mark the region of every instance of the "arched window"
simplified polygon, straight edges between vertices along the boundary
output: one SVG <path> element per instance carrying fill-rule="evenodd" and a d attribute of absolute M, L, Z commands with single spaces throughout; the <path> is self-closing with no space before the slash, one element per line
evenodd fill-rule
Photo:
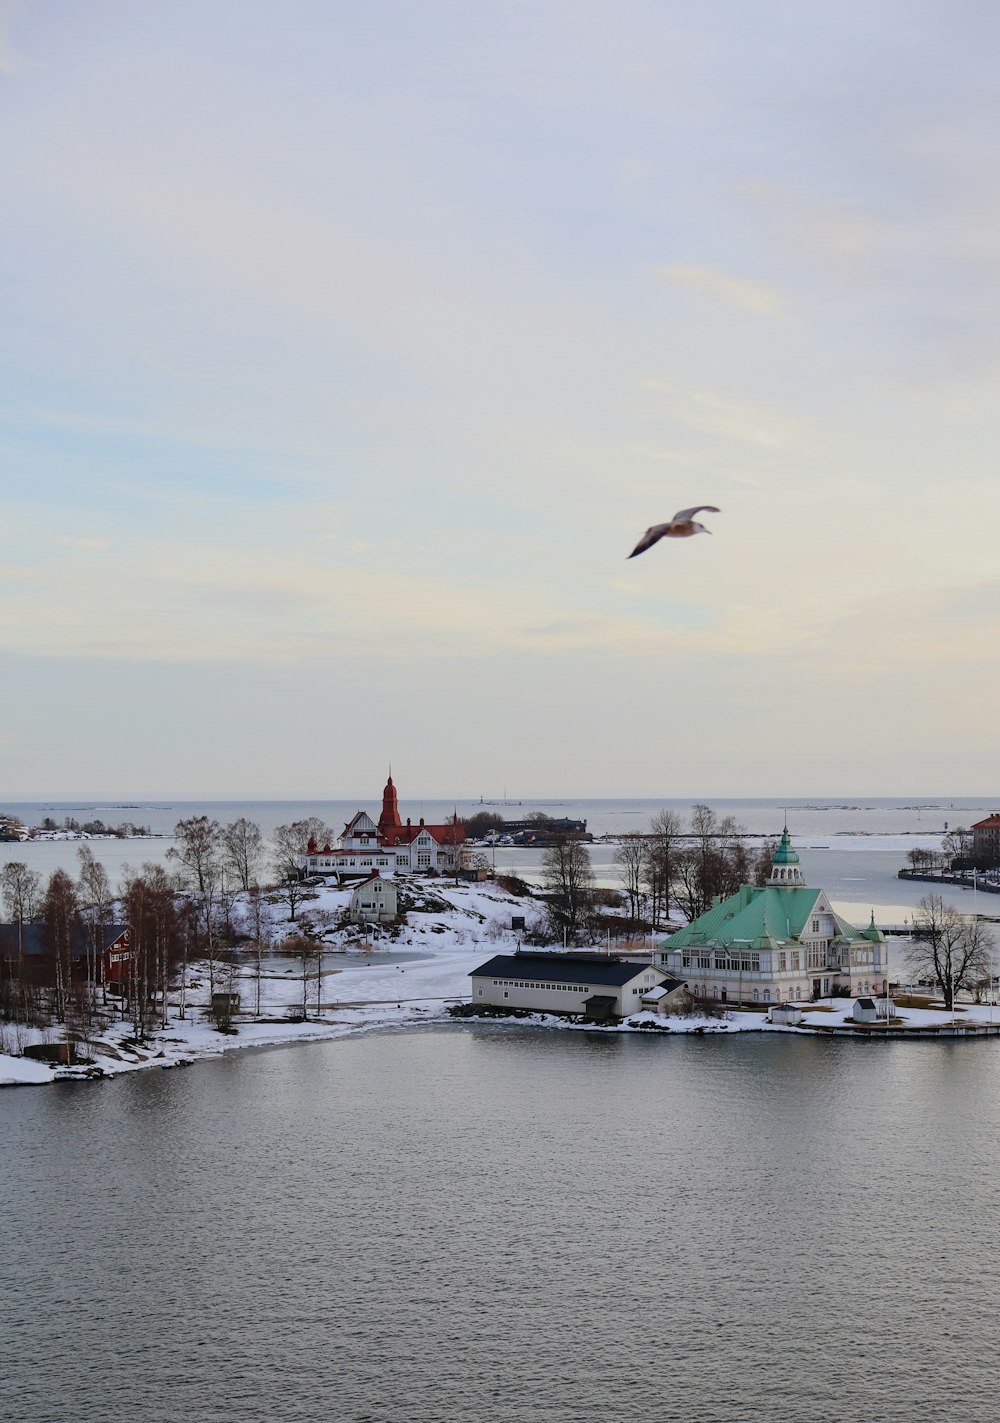
<path fill-rule="evenodd" d="M 770 1002 L 770 989 L 765 988 L 763 992 L 763 1002 Z"/>

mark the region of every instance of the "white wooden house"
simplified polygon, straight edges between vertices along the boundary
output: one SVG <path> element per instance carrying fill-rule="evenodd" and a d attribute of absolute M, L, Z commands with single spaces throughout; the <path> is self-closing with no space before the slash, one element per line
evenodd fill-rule
<path fill-rule="evenodd" d="M 394 921 L 397 916 L 397 889 L 393 881 L 382 878 L 377 870 L 370 877 L 358 884 L 352 894 L 350 906 L 350 920 L 355 923 L 383 924 Z"/>

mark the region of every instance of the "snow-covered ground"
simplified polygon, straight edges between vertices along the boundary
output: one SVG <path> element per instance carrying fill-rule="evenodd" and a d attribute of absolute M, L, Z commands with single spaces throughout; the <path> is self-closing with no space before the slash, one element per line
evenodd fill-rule
<path fill-rule="evenodd" d="M 510 928 L 512 914 L 526 914 L 529 924 L 540 916 L 538 903 L 509 896 L 491 884 L 455 884 L 434 880 L 419 886 L 427 897 L 423 908 L 411 910 L 398 938 L 387 935 L 367 945 L 357 930 L 327 929 L 319 1001 L 315 960 L 307 967 L 307 1020 L 298 1022 L 290 1015 L 302 1013 L 303 987 L 301 962 L 275 954 L 264 960 L 259 1021 L 245 1015 L 256 1003 L 256 976 L 254 963 L 243 963 L 235 984 L 245 1013 L 236 1020 L 236 1035 L 221 1033 L 207 1016 L 208 980 L 202 966 L 190 965 L 185 1019 L 180 1019 L 177 994 L 170 1001 L 168 1026 L 141 1045 L 133 1043 L 131 1023 L 116 1021 L 96 1030 L 88 1052 L 91 1068 L 55 1068 L 16 1055 L 26 1043 L 58 1040 L 60 1033 L 0 1027 L 0 1086 L 45 1083 L 100 1072 L 105 1075 L 153 1067 L 173 1067 L 240 1048 L 331 1038 L 373 1029 L 453 1022 L 446 1010 L 451 1002 L 469 1000 L 469 972 L 494 954 L 513 951 L 521 935 Z M 740 1012 L 724 1018 L 663 1018 L 647 1012 L 632 1016 L 628 1022 L 648 1027 L 584 1025 L 541 1014 L 528 1019 L 489 1019 L 490 1025 L 537 1026 L 578 1031 L 649 1031 L 649 1024 L 677 1033 L 794 1032 L 801 1030 L 769 1024 L 764 1012 Z M 837 999 L 809 1008 L 803 1022 L 814 1029 L 840 1026 L 851 1011 L 851 1000 Z M 324 888 L 304 912 L 336 915 L 348 905 L 350 892 Z M 939 1009 L 901 1009 L 898 1014 L 910 1026 L 948 1025 L 953 1016 Z M 1000 1024 L 1000 1008 L 962 1004 L 958 1021 Z M 277 925 L 281 934 L 292 926 Z"/>
<path fill-rule="evenodd" d="M 497 952 L 512 952 L 520 936 L 510 928 L 512 914 L 526 914 L 529 922 L 540 917 L 539 905 L 508 895 L 491 884 L 459 884 L 434 880 L 411 886 L 427 907 L 409 913 L 399 935 L 367 940 L 358 929 L 325 931 L 319 1008 L 315 958 L 307 965 L 306 1022 L 292 1019 L 303 1011 L 302 961 L 274 953 L 263 962 L 259 1022 L 242 1015 L 235 1021 L 236 1035 L 220 1033 L 207 1015 L 208 977 L 203 965 L 189 965 L 187 999 L 185 1018 L 179 1019 L 179 995 L 171 995 L 168 1026 L 140 1047 L 133 1044 L 131 1023 L 118 1021 L 96 1030 L 87 1056 L 106 1075 L 153 1066 L 167 1067 L 238 1048 L 334 1037 L 373 1028 L 448 1019 L 446 1004 L 469 996 L 469 971 Z M 60 1040 L 61 1030 L 26 1030 L 3 1024 L 0 1033 L 0 1086 L 46 1082 L 84 1075 L 87 1069 L 53 1068 L 16 1054 L 26 1044 Z M 298 915 L 338 916 L 349 905 L 350 891 L 322 888 L 317 899 L 301 907 Z M 241 965 L 235 984 L 244 1010 L 256 1007 L 256 971 L 253 962 Z M 277 939 L 294 930 L 295 926 L 281 921 L 275 925 Z"/>

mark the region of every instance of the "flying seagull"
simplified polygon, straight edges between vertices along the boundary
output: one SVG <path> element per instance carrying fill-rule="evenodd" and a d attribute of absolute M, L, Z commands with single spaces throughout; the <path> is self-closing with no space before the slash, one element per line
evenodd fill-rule
<path fill-rule="evenodd" d="M 695 514 L 703 511 L 712 512 L 721 512 L 714 506 L 697 506 L 677 512 L 669 522 L 652 526 L 648 528 L 628 558 L 632 558 L 644 552 L 664 537 L 686 537 L 702 532 L 711 533 L 710 529 L 694 519 Z"/>

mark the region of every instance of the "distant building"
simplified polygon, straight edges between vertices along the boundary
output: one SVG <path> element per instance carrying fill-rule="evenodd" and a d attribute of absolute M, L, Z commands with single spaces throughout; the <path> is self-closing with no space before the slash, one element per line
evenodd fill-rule
<path fill-rule="evenodd" d="M 717 899 L 713 906 L 663 942 L 655 960 L 665 971 L 685 980 L 694 994 L 702 999 L 753 1005 L 807 1000 L 841 992 L 854 996 L 885 994 L 888 974 L 885 934 L 873 923 L 862 933 L 835 913 L 824 890 L 808 888 L 786 826 L 774 858 L 766 887 L 744 885 L 732 896 Z"/>
<path fill-rule="evenodd" d="M 667 980 L 667 975 L 651 964 L 604 956 L 550 952 L 520 952 L 513 955 L 497 955 L 470 973 L 473 1003 L 479 1005 L 600 1017 L 622 1018 L 642 1010 L 642 995 Z"/>
<path fill-rule="evenodd" d="M 377 869 L 369 878 L 361 882 L 353 891 L 350 907 L 350 918 L 353 923 L 385 924 L 394 921 L 397 916 L 397 890 L 393 881 L 382 878 Z"/>
<path fill-rule="evenodd" d="M 1000 812 L 996 812 L 971 826 L 973 838 L 972 854 L 973 862 L 978 866 L 991 868 L 1000 865 Z"/>
<path fill-rule="evenodd" d="M 549 845 L 568 839 L 593 840 L 593 835 L 587 832 L 587 820 L 545 817 L 538 819 L 530 819 L 522 821 L 504 821 L 497 832 L 498 836 L 509 837 L 514 844 Z"/>
<path fill-rule="evenodd" d="M 382 812 L 377 823 L 363 810 L 358 810 L 342 831 L 336 848 L 326 845 L 320 848 L 313 839 L 304 848 L 298 864 L 305 874 L 342 878 L 367 878 L 377 871 L 383 875 L 435 871 L 449 874 L 457 869 L 465 832 L 456 814 L 452 821 L 437 825 L 426 824 L 422 817 L 415 826 L 409 818 L 403 823 L 399 814 L 396 789 L 390 775 L 383 792 Z"/>
<path fill-rule="evenodd" d="M 132 955 L 128 925 L 114 924 L 96 928 L 93 943 L 87 925 L 76 924 L 69 949 L 74 973 L 86 978 L 93 966 L 95 981 L 113 984 L 125 981 L 131 973 Z M 47 966 L 54 962 L 54 952 L 47 942 L 44 926 L 26 923 L 22 925 L 0 923 L 0 961 L 7 972 L 16 971 L 20 956 L 23 956 L 26 974 L 33 981 L 44 982 L 48 976 Z"/>

